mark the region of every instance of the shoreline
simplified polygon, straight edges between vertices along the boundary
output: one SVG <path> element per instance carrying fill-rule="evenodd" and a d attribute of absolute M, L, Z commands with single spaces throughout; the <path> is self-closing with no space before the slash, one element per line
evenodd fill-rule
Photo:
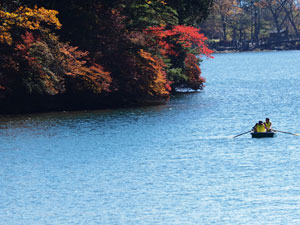
<path fill-rule="evenodd" d="M 300 51 L 300 49 L 262 49 L 246 50 L 245 51 L 239 50 L 226 50 L 222 51 L 213 49 L 213 54 L 226 53 L 235 53 L 252 52 L 272 52 L 289 51 Z"/>

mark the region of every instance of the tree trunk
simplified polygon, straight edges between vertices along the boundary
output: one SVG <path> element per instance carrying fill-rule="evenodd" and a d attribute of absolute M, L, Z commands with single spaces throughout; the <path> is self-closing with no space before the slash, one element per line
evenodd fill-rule
<path fill-rule="evenodd" d="M 259 47 L 259 37 L 261 26 L 261 12 L 259 7 L 255 7 L 255 24 L 254 39 L 257 47 L 258 45 Z"/>
<path fill-rule="evenodd" d="M 221 17 L 222 21 L 223 35 L 223 40 L 226 41 L 227 41 L 227 29 L 226 22 L 226 18 L 223 14 Z"/>
<path fill-rule="evenodd" d="M 292 13 L 294 12 L 288 10 L 285 6 L 284 9 L 284 10 L 287 16 L 289 21 L 292 26 L 297 37 L 298 38 L 300 38 L 299 32 L 295 23 L 294 19 L 291 17 L 293 17 Z"/>

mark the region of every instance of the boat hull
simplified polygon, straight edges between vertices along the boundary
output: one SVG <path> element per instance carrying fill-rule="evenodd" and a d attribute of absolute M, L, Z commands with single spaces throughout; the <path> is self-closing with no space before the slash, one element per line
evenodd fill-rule
<path fill-rule="evenodd" d="M 274 137 L 275 133 L 273 132 L 251 132 L 252 139 L 253 138 L 269 138 Z"/>

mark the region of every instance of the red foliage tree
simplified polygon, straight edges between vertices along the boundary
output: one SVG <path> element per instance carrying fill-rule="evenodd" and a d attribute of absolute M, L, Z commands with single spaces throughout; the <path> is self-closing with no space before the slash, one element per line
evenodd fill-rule
<path fill-rule="evenodd" d="M 144 33 L 151 36 L 155 38 L 155 43 L 153 43 L 158 45 L 160 49 L 160 53 L 163 55 L 178 55 L 178 52 L 175 51 L 175 45 L 180 45 L 188 50 L 196 50 L 195 53 L 200 55 L 204 55 L 212 58 L 211 54 L 214 52 L 208 48 L 205 42 L 207 39 L 203 34 L 199 33 L 200 29 L 194 27 L 181 25 L 177 25 L 169 29 L 165 26 L 155 27 L 151 27 L 145 30 Z"/>
<path fill-rule="evenodd" d="M 200 60 L 196 57 L 202 57 L 203 55 L 210 58 L 214 58 L 211 55 L 213 51 L 208 48 L 205 42 L 207 39 L 203 34 L 199 33 L 200 29 L 194 27 L 181 25 L 177 25 L 169 28 L 165 26 L 155 27 L 151 27 L 145 30 L 143 34 L 148 35 L 148 45 L 152 50 L 159 53 L 163 57 L 171 61 L 168 77 L 172 82 L 173 89 L 179 88 L 189 88 L 197 90 L 203 88 L 205 80 L 201 75 L 201 71 L 199 65 Z"/>

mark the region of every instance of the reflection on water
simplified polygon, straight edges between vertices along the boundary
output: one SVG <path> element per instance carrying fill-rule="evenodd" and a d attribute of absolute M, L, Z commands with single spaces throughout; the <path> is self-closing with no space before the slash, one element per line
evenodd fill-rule
<path fill-rule="evenodd" d="M 2 224 L 299 224 L 300 168 L 299 136 L 278 133 L 275 138 L 263 139 L 252 139 L 249 133 L 233 139 L 233 136 L 247 131 L 259 120 L 270 117 L 274 127 L 281 130 L 299 133 L 300 73 L 299 66 L 300 51 L 282 52 L 219 54 L 215 55 L 215 59 L 204 61 L 202 70 L 207 79 L 205 91 L 176 96 L 166 105 L 149 107 L 99 111 L 66 112 L 0 117 L 0 220 Z"/>

